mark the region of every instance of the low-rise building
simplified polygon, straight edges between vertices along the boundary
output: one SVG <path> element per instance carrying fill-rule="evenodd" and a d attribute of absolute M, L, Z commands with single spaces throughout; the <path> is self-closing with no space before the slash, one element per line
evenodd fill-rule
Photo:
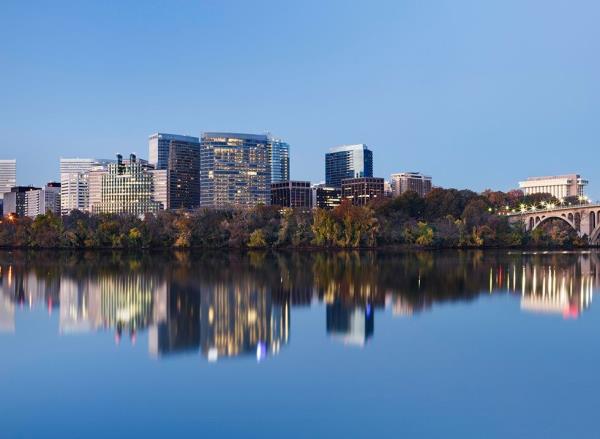
<path fill-rule="evenodd" d="M 342 197 L 342 193 L 341 188 L 332 187 L 325 184 L 318 184 L 312 186 L 312 205 L 314 208 L 329 209 L 333 209 L 341 204 Z"/>
<path fill-rule="evenodd" d="M 342 198 L 350 200 L 353 205 L 362 206 L 369 204 L 373 200 L 384 198 L 384 179 L 375 177 L 364 177 L 362 178 L 355 178 L 342 180 Z"/>
<path fill-rule="evenodd" d="M 20 217 L 26 216 L 29 210 L 28 207 L 28 201 L 32 198 L 28 196 L 29 192 L 41 191 L 41 188 L 30 186 L 16 186 L 11 188 L 10 192 L 4 193 L 3 215 L 8 216 L 12 215 Z"/>
<path fill-rule="evenodd" d="M 570 174 L 566 175 L 534 177 L 530 177 L 523 181 L 519 182 L 519 186 L 526 196 L 539 193 L 547 193 L 558 199 L 562 199 L 568 197 L 582 197 L 584 194 L 584 188 L 589 182 L 583 179 L 579 174 Z"/>
<path fill-rule="evenodd" d="M 432 177 L 424 175 L 418 172 L 403 172 L 390 175 L 391 177 L 392 195 L 395 197 L 399 196 L 408 191 L 416 192 L 419 196 L 423 197 L 429 193 L 432 189 Z"/>
<path fill-rule="evenodd" d="M 310 209 L 312 206 L 312 194 L 310 181 L 284 181 L 284 182 L 271 183 L 271 204 L 277 206 L 291 208 L 305 208 Z"/>
<path fill-rule="evenodd" d="M 61 215 L 61 184 L 57 182 L 50 182 L 43 188 L 26 192 L 26 210 L 25 215 L 32 218 L 50 212 L 56 215 Z"/>

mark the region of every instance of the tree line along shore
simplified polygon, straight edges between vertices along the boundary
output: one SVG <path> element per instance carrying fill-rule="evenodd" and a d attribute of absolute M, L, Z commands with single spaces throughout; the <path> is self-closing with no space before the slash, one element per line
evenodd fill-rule
<path fill-rule="evenodd" d="M 577 247 L 588 246 L 588 242 L 560 220 L 546 222 L 531 232 L 526 232 L 522 224 L 511 224 L 506 216 L 496 214 L 502 210 L 540 203 L 557 201 L 547 194 L 524 196 L 521 191 L 503 192 L 486 191 L 480 194 L 467 190 L 446 189 L 436 188 L 424 197 L 409 191 L 396 198 L 378 200 L 366 206 L 354 206 L 345 202 L 331 210 L 281 209 L 275 206 L 257 206 L 251 209 L 200 209 L 193 211 L 162 211 L 157 214 L 148 214 L 143 218 L 122 214 L 105 214 L 97 215 L 76 211 L 62 217 L 49 213 L 32 218 L 3 218 L 0 224 L 0 248 L 70 248 L 75 249 L 114 248 L 131 249 L 176 248 L 380 248 L 393 246 L 435 248 Z"/>

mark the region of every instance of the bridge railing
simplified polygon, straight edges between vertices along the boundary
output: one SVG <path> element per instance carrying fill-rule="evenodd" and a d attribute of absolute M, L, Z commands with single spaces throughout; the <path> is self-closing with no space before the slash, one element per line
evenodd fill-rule
<path fill-rule="evenodd" d="M 499 209 L 497 213 L 500 215 L 511 216 L 517 216 L 531 214 L 541 212 L 549 212 L 565 210 L 577 210 L 600 208 L 600 203 L 596 202 L 590 202 L 586 203 L 576 204 L 570 203 L 566 204 L 542 203 L 535 205 L 527 205 L 523 204 L 516 208 L 507 207 L 506 209 Z"/>

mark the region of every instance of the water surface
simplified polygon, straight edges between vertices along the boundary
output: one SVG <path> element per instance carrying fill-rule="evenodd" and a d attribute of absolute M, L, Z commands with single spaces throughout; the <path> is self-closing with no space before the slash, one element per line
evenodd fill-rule
<path fill-rule="evenodd" d="M 0 252 L 0 437 L 244 437 L 546 437 L 600 437 L 597 419 L 600 312 L 592 302 L 600 284 L 600 255 L 596 252 L 453 252 L 393 253 L 357 252 L 323 253 L 110 253 Z"/>

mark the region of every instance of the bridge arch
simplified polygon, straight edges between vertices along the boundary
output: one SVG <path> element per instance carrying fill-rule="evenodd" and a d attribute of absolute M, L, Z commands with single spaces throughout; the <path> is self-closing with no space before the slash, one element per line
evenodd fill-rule
<path fill-rule="evenodd" d="M 589 228 L 588 235 L 591 236 L 593 232 L 596 228 L 596 218 L 597 220 L 596 213 L 593 211 L 589 213 Z"/>
<path fill-rule="evenodd" d="M 574 216 L 570 213 L 567 218 L 564 215 L 554 214 L 549 215 L 545 216 L 539 221 L 540 217 L 537 217 L 534 226 L 530 230 L 532 231 L 539 227 L 539 226 L 552 219 L 558 219 L 569 225 L 571 228 L 580 234 L 580 232 L 573 221 L 570 221 L 570 217 Z M 532 216 L 530 219 L 530 225 L 533 218 Z M 600 230 L 599 233 L 600 235 Z"/>

